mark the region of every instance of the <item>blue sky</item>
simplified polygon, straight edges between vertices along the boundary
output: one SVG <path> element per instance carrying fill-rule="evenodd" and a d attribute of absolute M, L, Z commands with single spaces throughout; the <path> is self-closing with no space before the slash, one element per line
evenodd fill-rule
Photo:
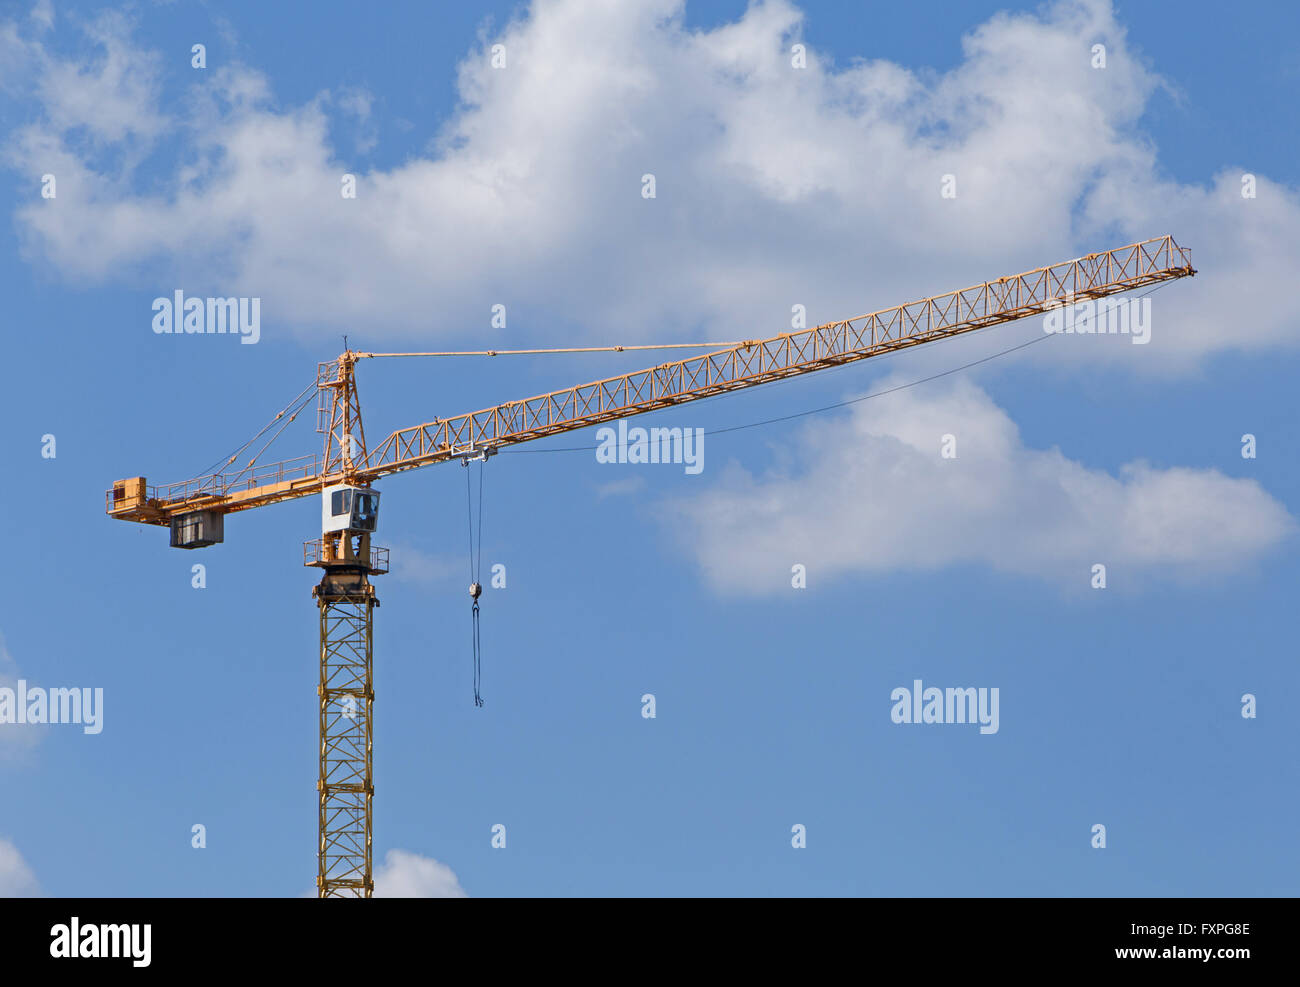
<path fill-rule="evenodd" d="M 6 5 L 0 19 L 0 175 L 7 386 L 0 390 L 10 557 L 0 598 L 0 684 L 104 689 L 104 730 L 0 725 L 0 894 L 296 897 L 315 878 L 316 616 L 300 545 L 320 532 L 315 498 L 228 517 L 225 544 L 191 554 L 168 549 L 165 531 L 106 519 L 102 492 L 122 476 L 187 479 L 256 432 L 343 344 L 383 350 L 622 344 L 775 335 L 802 303 L 813 325 L 1167 232 L 1191 249 L 1199 274 L 1152 293 L 1152 340 L 1062 335 L 964 372 L 824 414 L 707 437 L 705 469 L 596 463 L 592 430 L 504 452 L 486 467 L 483 563 L 506 565 L 507 588 L 484 593 L 484 709 L 472 704 L 464 470 L 443 465 L 386 480 L 378 541 L 393 548 L 394 572 L 377 580 L 375 855 L 381 893 L 508 895 L 1286 895 L 1297 888 L 1294 606 L 1297 493 L 1293 391 L 1300 325 L 1285 293 L 1300 258 L 1295 39 L 1300 15 L 1273 5 L 913 3 L 556 3 L 451 5 L 76 4 Z M 371 363 L 358 372 L 368 436 L 656 362 L 626 354 Z M 816 408 L 947 371 L 1043 335 L 1031 320 L 659 414 L 654 423 L 717 430 Z M 153 334 L 151 302 L 173 292 L 261 297 L 261 341 Z M 928 686 L 999 688 L 1000 729 L 892 723 L 890 692 L 919 678 Z M 272 447 L 272 459 L 319 451 L 305 415 Z M 341 174 L 359 176 L 355 201 L 338 195 Z M 957 460 L 939 458 L 941 435 L 957 436 Z M 795 75 L 789 48 L 801 42 L 810 64 Z M 940 198 L 941 175 L 956 175 L 958 199 Z M 192 44 L 206 44 L 207 68 L 190 67 Z M 807 589 L 789 586 L 794 563 L 807 566 Z M 1092 564 L 1107 565 L 1106 589 L 1090 586 Z"/>

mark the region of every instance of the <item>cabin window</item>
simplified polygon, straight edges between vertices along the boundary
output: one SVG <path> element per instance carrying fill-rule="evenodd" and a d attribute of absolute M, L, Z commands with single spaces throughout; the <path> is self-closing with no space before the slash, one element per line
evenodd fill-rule
<path fill-rule="evenodd" d="M 358 493 L 356 499 L 356 507 L 353 521 L 356 528 L 366 530 L 374 530 L 377 517 L 377 498 L 374 494 Z"/>

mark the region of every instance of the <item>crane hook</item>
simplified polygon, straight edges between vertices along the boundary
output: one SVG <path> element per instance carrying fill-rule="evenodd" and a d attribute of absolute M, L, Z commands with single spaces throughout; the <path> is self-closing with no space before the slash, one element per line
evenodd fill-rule
<path fill-rule="evenodd" d="M 468 468 L 471 458 L 479 460 L 478 522 L 476 534 L 472 489 L 469 473 L 467 469 L 467 498 L 469 529 L 469 547 L 471 579 L 468 590 L 472 600 L 472 622 L 473 684 L 475 707 L 485 706 L 481 694 L 481 671 L 480 600 L 483 588 L 479 580 L 483 507 L 483 476 L 487 458 L 495 451 L 489 447 L 472 457 L 467 454 L 461 461 Z"/>

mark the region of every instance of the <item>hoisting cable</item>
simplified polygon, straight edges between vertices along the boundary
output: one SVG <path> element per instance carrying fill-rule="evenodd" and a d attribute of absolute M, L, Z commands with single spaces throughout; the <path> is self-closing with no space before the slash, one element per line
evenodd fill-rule
<path fill-rule="evenodd" d="M 623 352 L 672 349 L 705 348 L 721 349 L 757 345 L 758 340 L 741 340 L 743 341 L 699 342 L 581 347 L 516 349 L 461 351 L 415 352 L 397 352 L 389 353 L 359 352 L 354 355 L 359 359 L 370 358 L 445 357 L 472 356 L 531 355 L 612 352 Z"/>
<path fill-rule="evenodd" d="M 279 412 L 255 435 L 235 450 L 229 456 L 217 461 L 201 473 L 200 476 L 216 473 L 217 469 L 223 469 L 234 463 L 240 454 L 255 442 L 287 414 L 292 411 L 294 416 L 301 411 L 304 396 L 311 397 L 309 393 L 316 388 L 316 381 L 309 384 Z"/>
<path fill-rule="evenodd" d="M 467 501 L 469 528 L 469 548 L 471 579 L 469 590 L 472 600 L 473 684 L 475 707 L 484 707 L 484 701 L 481 695 L 481 648 L 479 599 L 483 590 L 479 580 L 481 557 L 481 543 L 483 508 L 483 483 L 487 456 L 483 457 L 479 470 L 477 545 L 475 529 L 471 479 L 469 468 L 470 460 L 468 456 L 463 460 L 467 479 Z"/>
<path fill-rule="evenodd" d="M 289 416 L 271 437 L 257 452 L 241 470 L 226 479 L 237 479 L 252 468 L 262 454 L 297 417 L 310 403 L 312 396 L 310 394 L 302 398 Z"/>

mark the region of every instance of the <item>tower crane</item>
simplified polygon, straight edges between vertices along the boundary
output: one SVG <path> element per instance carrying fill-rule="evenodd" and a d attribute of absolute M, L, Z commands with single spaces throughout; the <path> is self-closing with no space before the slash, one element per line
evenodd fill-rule
<path fill-rule="evenodd" d="M 150 486 L 143 475 L 116 481 L 106 495 L 107 514 L 117 519 L 170 527 L 170 546 L 192 550 L 223 541 L 225 515 L 319 493 L 322 506 L 321 536 L 304 543 L 304 564 L 322 571 L 313 593 L 319 616 L 319 728 L 317 896 L 366 897 L 372 896 L 373 706 L 373 610 L 379 603 L 370 579 L 388 571 L 388 550 L 374 545 L 380 495 L 373 484 L 389 475 L 454 460 L 485 459 L 502 448 L 727 392 L 841 365 L 1149 285 L 1194 275 L 1189 252 L 1165 235 L 813 328 L 727 345 L 704 354 L 393 431 L 373 447 L 366 442 L 356 381 L 356 363 L 371 358 L 434 355 L 346 351 L 317 367 L 318 429 L 325 434 L 323 454 L 228 472 L 223 470 L 174 484 Z"/>

